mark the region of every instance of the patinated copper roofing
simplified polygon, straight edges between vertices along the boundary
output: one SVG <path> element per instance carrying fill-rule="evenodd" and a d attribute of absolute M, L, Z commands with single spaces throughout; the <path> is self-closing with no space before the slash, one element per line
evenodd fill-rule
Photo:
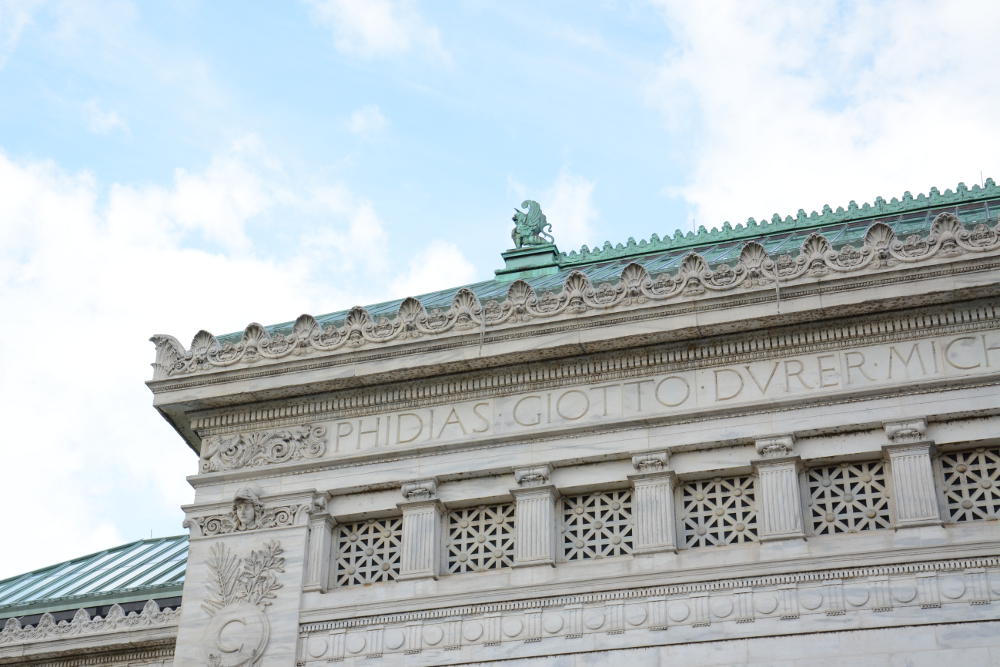
<path fill-rule="evenodd" d="M 0 618 L 137 601 L 175 597 L 180 595 L 185 573 L 188 544 L 187 535 L 140 540 L 46 567 L 0 581 Z"/>
<path fill-rule="evenodd" d="M 660 237 L 653 235 L 650 239 L 637 242 L 633 239 L 613 245 L 609 242 L 591 249 L 584 245 L 579 251 L 558 254 L 559 270 L 548 275 L 522 278 L 536 293 L 559 291 L 573 271 L 584 273 L 593 285 L 617 280 L 630 262 L 641 265 L 652 275 L 676 271 L 687 254 L 699 253 L 709 265 L 735 261 L 746 241 L 757 241 L 772 256 L 784 253 L 795 254 L 810 234 L 821 233 L 835 249 L 851 243 L 860 243 L 869 227 L 878 222 L 888 225 L 898 238 L 927 231 L 935 217 L 950 212 L 965 224 L 993 219 L 1000 211 L 1000 187 L 990 178 L 981 185 L 969 187 L 960 182 L 955 190 L 931 188 L 928 194 L 914 196 L 907 192 L 900 198 L 876 198 L 875 202 L 858 205 L 852 200 L 846 208 L 825 206 L 820 212 L 805 213 L 801 208 L 795 217 L 775 215 L 769 220 L 757 221 L 753 218 L 734 226 L 726 221 L 721 227 Z M 449 307 L 460 290 L 469 290 L 481 301 L 504 300 L 511 282 L 493 279 L 438 291 L 413 297 L 427 310 Z M 401 298 L 364 307 L 373 318 L 395 316 L 405 299 Z M 341 310 L 314 317 L 319 326 L 342 325 L 351 310 Z M 269 334 L 290 334 L 296 322 L 289 321 L 264 327 Z M 220 344 L 239 342 L 244 331 L 215 336 Z"/>

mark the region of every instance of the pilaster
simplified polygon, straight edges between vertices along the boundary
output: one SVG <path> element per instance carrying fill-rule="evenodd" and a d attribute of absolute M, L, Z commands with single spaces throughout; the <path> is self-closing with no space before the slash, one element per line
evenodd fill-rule
<path fill-rule="evenodd" d="M 547 465 L 516 469 L 513 474 L 519 487 L 510 490 L 515 500 L 515 548 L 514 567 L 523 567 L 537 565 L 555 565 L 557 540 L 557 515 L 556 506 L 559 496 L 558 491 L 550 484 L 551 466 Z"/>
<path fill-rule="evenodd" d="M 799 479 L 801 459 L 794 455 L 794 437 L 790 435 L 781 435 L 757 440 L 754 445 L 760 458 L 754 462 L 757 476 L 756 486 L 758 507 L 759 537 L 761 541 L 768 541 L 804 538 L 801 493 Z"/>
<path fill-rule="evenodd" d="M 628 476 L 633 485 L 634 553 L 676 552 L 676 543 L 674 505 L 675 474 L 667 468 L 669 461 L 669 453 L 664 451 L 639 454 L 632 457 L 632 463 L 637 473 Z"/>
<path fill-rule="evenodd" d="M 892 476 L 897 528 L 932 525 L 937 525 L 941 523 L 931 458 L 935 444 L 926 438 L 926 422 L 923 418 L 898 422 L 886 422 L 884 428 L 889 443 L 884 446 Z"/>
<path fill-rule="evenodd" d="M 313 491 L 268 495 L 254 483 L 238 490 L 229 502 L 202 503 L 186 507 L 186 524 L 191 530 L 187 569 L 182 596 L 185 602 L 178 627 L 176 650 L 173 664 L 177 667 L 202 667 L 206 665 L 257 665 L 265 667 L 294 664 L 298 645 L 299 613 L 303 583 L 309 578 L 303 556 L 307 551 L 315 495 Z"/>
<path fill-rule="evenodd" d="M 305 575 L 303 585 L 304 592 L 327 592 L 330 585 L 330 571 L 332 558 L 333 534 L 336 522 L 327 512 L 327 497 L 320 496 L 313 500 L 313 510 L 310 515 L 308 541 L 306 556 Z"/>
<path fill-rule="evenodd" d="M 402 514 L 402 551 L 399 580 L 436 578 L 440 575 L 441 550 L 442 505 L 437 498 L 437 483 L 433 478 L 404 483 L 401 490 L 405 501 L 398 504 Z"/>

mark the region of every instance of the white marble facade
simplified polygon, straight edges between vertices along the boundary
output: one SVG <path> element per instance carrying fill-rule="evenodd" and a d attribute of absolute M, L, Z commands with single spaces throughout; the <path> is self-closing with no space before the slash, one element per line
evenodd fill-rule
<path fill-rule="evenodd" d="M 252 324 L 237 344 L 199 333 L 189 351 L 160 336 L 152 388 L 156 406 L 200 455 L 193 503 L 185 507 L 191 539 L 174 665 L 268 666 L 502 664 L 510 665 L 699 664 L 1000 664 L 1000 233 L 995 226 L 966 234 L 940 215 L 924 245 L 896 243 L 875 225 L 860 250 L 834 252 L 811 236 L 786 272 L 748 243 L 735 269 L 702 266 L 686 258 L 667 296 L 656 297 L 632 264 L 608 290 L 570 276 L 556 296 L 528 295 L 515 281 L 504 303 L 488 305 L 460 291 L 446 315 L 404 302 L 391 326 L 353 310 L 332 343 L 309 317 L 284 339 Z M 719 288 L 726 270 L 747 278 Z"/>
<path fill-rule="evenodd" d="M 683 293 L 670 304 L 640 298 L 609 308 L 581 306 L 550 318 L 456 329 L 323 352 L 309 346 L 290 356 L 247 352 L 247 333 L 230 367 L 161 364 L 152 386 L 158 406 L 202 453 L 194 503 L 186 508 L 193 532 L 176 659 L 177 665 L 477 664 L 598 665 L 622 658 L 641 664 L 939 664 L 941 660 L 997 661 L 1000 602 L 1000 329 L 996 266 L 985 252 L 943 254 L 911 264 L 888 262 L 852 273 L 817 272 L 780 286 L 749 285 L 725 294 Z M 266 545 L 280 545 L 282 560 L 267 577 L 270 598 L 202 605 L 217 592 L 219 550 L 243 560 Z M 247 487 L 258 493 L 260 516 L 290 507 L 286 522 L 206 534 L 204 516 L 224 514 Z"/>

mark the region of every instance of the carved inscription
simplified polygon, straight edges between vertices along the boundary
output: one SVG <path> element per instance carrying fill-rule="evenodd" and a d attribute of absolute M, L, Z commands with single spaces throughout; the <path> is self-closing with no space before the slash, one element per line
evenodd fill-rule
<path fill-rule="evenodd" d="M 864 347 L 672 373 L 636 379 L 544 391 L 335 421 L 330 428 L 331 450 L 339 454 L 382 448 L 402 448 L 425 444 L 475 439 L 480 437 L 642 417 L 655 417 L 764 401 L 785 400 L 862 389 L 908 384 L 913 382 L 1000 372 L 1000 331 Z"/>

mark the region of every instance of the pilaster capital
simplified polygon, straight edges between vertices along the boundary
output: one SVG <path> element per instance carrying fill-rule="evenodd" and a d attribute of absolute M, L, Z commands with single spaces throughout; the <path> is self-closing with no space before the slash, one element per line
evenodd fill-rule
<path fill-rule="evenodd" d="M 791 434 L 783 434 L 762 438 L 755 440 L 755 449 L 758 456 L 766 462 L 781 460 L 786 460 L 795 456 L 795 437 Z"/>
<path fill-rule="evenodd" d="M 552 471 L 552 466 L 546 463 L 534 466 L 518 468 L 513 469 L 514 480 L 520 489 L 544 486 L 549 484 Z"/>
<path fill-rule="evenodd" d="M 401 493 L 404 499 L 403 504 L 435 500 L 437 499 L 437 490 L 438 484 L 435 478 L 422 479 L 405 482 L 401 485 Z"/>
<path fill-rule="evenodd" d="M 631 460 L 633 467 L 637 473 L 655 473 L 667 471 L 670 459 L 670 452 L 665 450 L 638 453 L 633 455 Z"/>
<path fill-rule="evenodd" d="M 883 426 L 885 433 L 890 445 L 924 443 L 929 442 L 925 439 L 927 427 L 925 418 L 916 418 L 907 420 L 890 422 L 884 422 Z"/>
<path fill-rule="evenodd" d="M 534 497 L 549 496 L 554 499 L 559 497 L 558 489 L 552 485 L 547 484 L 543 485 L 510 489 L 510 493 L 516 500 L 521 499 L 525 499 Z"/>

